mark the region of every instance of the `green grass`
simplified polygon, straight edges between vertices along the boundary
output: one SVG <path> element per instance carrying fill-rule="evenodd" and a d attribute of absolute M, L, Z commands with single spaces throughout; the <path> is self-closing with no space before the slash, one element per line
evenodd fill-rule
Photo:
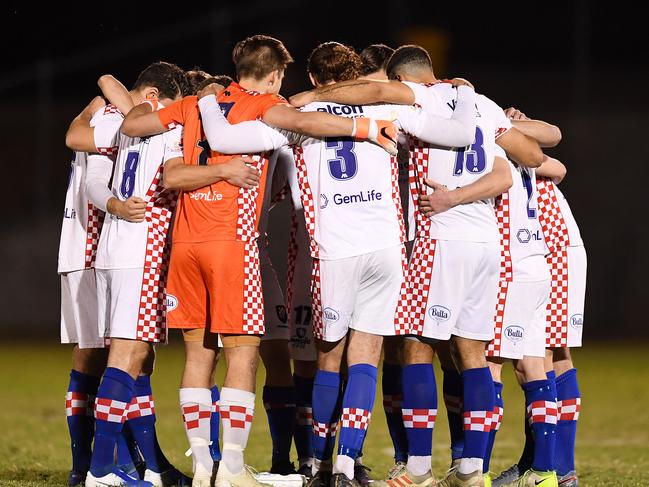
<path fill-rule="evenodd" d="M 582 486 L 632 486 L 649 485 L 649 369 L 646 346 L 616 344 L 591 346 L 575 352 L 575 360 L 579 368 L 582 404 L 577 443 L 577 464 Z M 12 344 L 0 344 L 0 486 L 64 486 L 69 464 L 68 437 L 64 411 L 64 401 L 70 361 L 70 349 L 64 346 Z M 178 405 L 178 383 L 183 357 L 182 349 L 177 345 L 159 348 L 154 380 L 158 433 L 163 448 L 172 462 L 185 472 L 190 472 L 191 462 L 183 456 L 187 446 Z M 523 401 L 510 369 L 505 375 L 505 418 L 494 449 L 492 470 L 499 471 L 507 467 L 517 458 L 522 446 Z M 391 465 L 392 449 L 382 409 L 379 405 L 375 410 L 365 447 L 365 463 L 371 467 L 374 478 L 382 478 Z M 257 413 L 246 455 L 247 461 L 259 470 L 269 469 L 270 442 L 265 414 L 258 400 Z M 449 440 L 444 406 L 440 404 L 437 426 L 434 436 L 434 469 L 437 474 L 444 473 L 449 461 Z M 223 370 L 220 366 L 218 378 L 222 382 Z M 262 369 L 259 374 L 260 382 L 265 375 Z M 375 403 L 381 405 L 380 396 Z"/>

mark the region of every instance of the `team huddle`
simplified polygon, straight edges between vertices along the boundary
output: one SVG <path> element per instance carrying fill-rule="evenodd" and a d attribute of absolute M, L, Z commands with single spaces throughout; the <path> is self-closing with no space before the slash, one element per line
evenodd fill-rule
<path fill-rule="evenodd" d="M 428 52 L 418 46 L 371 45 L 359 53 L 337 42 L 322 43 L 310 54 L 307 72 L 314 89 L 285 99 L 278 94 L 291 56 L 280 40 L 258 34 L 237 43 L 232 54 L 237 80 L 159 61 L 142 70 L 130 92 L 110 74 L 98 79 L 102 92 L 71 122 L 65 142 L 74 152 L 62 228 L 59 261 L 62 297 L 62 342 L 75 344 L 66 407 L 72 452 L 69 486 L 131 486 L 258 487 L 296 477 L 311 487 L 386 487 L 578 486 L 573 453 L 581 398 L 569 348 L 581 346 L 587 255 L 572 213 L 558 185 L 567 172 L 563 163 L 542 153 L 562 140 L 559 128 L 510 108 L 504 110 L 463 79 L 437 80 Z M 186 354 L 178 398 L 193 462 L 192 479 L 171 466 L 158 444 L 150 377 L 154 370 L 155 344 L 166 343 L 168 328 L 181 329 Z M 525 448 L 518 462 L 497 476 L 489 472 L 489 463 L 504 412 L 501 369 L 511 361 L 526 401 Z M 366 432 L 370 425 L 381 362 L 383 406 L 396 461 L 384 480 L 371 480 L 362 459 Z M 259 475 L 243 461 L 255 409 L 256 375 L 260 356 L 267 370 L 262 394 L 272 442 L 271 474 Z M 268 253 L 269 211 L 284 198 L 292 208 L 285 291 L 280 286 Z M 433 361 L 436 354 L 443 369 L 443 396 L 451 438 L 450 467 L 440 480 L 431 470 L 432 442 L 438 403 Z M 227 365 L 224 384 L 213 383 L 221 348 Z M 289 457 L 295 443 L 297 466 Z"/>

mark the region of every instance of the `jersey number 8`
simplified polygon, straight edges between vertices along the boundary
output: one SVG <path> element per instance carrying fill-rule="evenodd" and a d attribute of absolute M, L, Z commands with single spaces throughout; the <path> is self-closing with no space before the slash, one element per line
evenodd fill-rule
<path fill-rule="evenodd" d="M 126 160 L 120 188 L 120 192 L 123 198 L 127 199 L 132 196 L 134 189 L 135 177 L 139 162 L 139 152 L 129 152 Z"/>

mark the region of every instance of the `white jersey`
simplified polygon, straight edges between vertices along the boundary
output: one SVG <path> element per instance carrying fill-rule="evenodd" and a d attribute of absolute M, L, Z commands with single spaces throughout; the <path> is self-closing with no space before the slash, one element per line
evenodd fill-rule
<path fill-rule="evenodd" d="M 476 100 L 477 124 L 474 144 L 463 148 L 453 149 L 431 145 L 415 139 L 411 139 L 411 190 L 415 199 L 417 194 L 431 191 L 423 184 L 423 179 L 428 178 L 447 187 L 451 190 L 468 185 L 492 170 L 494 162 L 496 139 L 511 128 L 511 122 L 497 104 L 482 95 L 477 95 Z M 497 242 L 499 237 L 494 211 L 494 199 L 489 199 L 461 205 L 429 218 L 416 212 L 418 236 L 444 240 L 461 240 L 475 242 Z M 449 83 L 440 83 L 429 85 L 406 82 L 414 91 L 416 103 L 426 111 L 442 117 L 451 117 L 456 103 L 457 92 Z"/>
<path fill-rule="evenodd" d="M 369 142 L 360 142 L 350 138 L 339 138 L 323 139 L 303 138 L 295 150 L 298 177 L 307 226 L 311 239 L 311 252 L 313 257 L 325 260 L 340 259 L 364 254 L 399 245 L 405 241 L 405 229 L 399 192 L 397 160 L 379 147 Z M 410 119 L 417 110 L 413 107 L 390 105 L 350 106 L 319 102 L 306 105 L 303 111 L 322 111 L 350 117 L 370 117 L 376 119 Z"/>
<path fill-rule="evenodd" d="M 553 183 L 561 211 L 567 227 L 569 243 L 570 246 L 582 246 L 584 245 L 579 228 L 567 200 L 558 186 L 554 183 Z"/>
<path fill-rule="evenodd" d="M 178 192 L 165 190 L 162 184 L 162 175 L 164 163 L 172 158 L 183 157 L 182 146 L 182 127 L 178 127 L 170 131 L 152 137 L 136 138 L 127 137 L 118 131 L 114 134 L 115 147 L 119 148 L 112 177 L 112 193 L 117 199 L 125 200 L 132 196 L 141 197 L 147 204 L 144 222 L 132 223 L 112 215 L 107 215 L 101 234 L 96 261 L 96 269 L 120 269 L 160 266 L 165 245 L 167 232 L 173 214 Z"/>
<path fill-rule="evenodd" d="M 496 199 L 496 213 L 501 239 L 501 281 L 507 281 L 526 282 L 548 280 L 550 276 L 545 257 L 546 247 L 538 217 L 535 169 L 515 165 L 509 162 L 513 183 L 510 189 Z M 500 150 L 499 156 L 505 158 L 504 151 Z"/>
<path fill-rule="evenodd" d="M 86 194 L 85 185 L 88 154 L 83 152 L 74 152 L 74 157 L 71 163 L 68 188 L 66 194 L 60 241 L 58 260 L 58 273 L 64 273 L 94 267 L 100 232 L 104 218 L 104 212 L 90 203 Z M 105 124 L 121 124 L 123 117 L 114 105 L 107 105 L 93 114 L 90 123 L 93 127 L 100 123 Z M 115 153 L 110 139 L 101 138 L 104 132 L 95 132 L 95 145 L 100 153 L 112 157 Z"/>

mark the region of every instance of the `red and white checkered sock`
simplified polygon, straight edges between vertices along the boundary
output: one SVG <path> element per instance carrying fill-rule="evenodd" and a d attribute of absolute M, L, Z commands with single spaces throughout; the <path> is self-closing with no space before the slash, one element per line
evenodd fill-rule
<path fill-rule="evenodd" d="M 211 428 L 210 423 L 212 408 L 212 399 L 211 390 L 207 388 L 181 388 L 179 392 L 180 405 L 183 417 L 185 431 L 192 451 L 193 473 L 197 473 L 197 468 L 206 472 L 212 472 L 213 461 L 209 450 Z"/>
<path fill-rule="evenodd" d="M 254 414 L 255 394 L 247 391 L 225 387 L 221 389 L 220 404 L 220 409 L 223 431 L 223 437 L 222 460 L 230 473 L 237 474 L 243 471 L 244 465 L 243 452 L 246 447 Z"/>

